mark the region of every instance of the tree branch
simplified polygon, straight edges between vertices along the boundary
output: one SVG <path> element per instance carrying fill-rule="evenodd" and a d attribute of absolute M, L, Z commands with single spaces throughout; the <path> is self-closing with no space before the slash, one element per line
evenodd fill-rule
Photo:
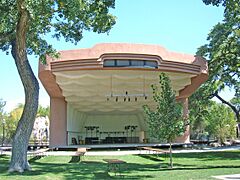
<path fill-rule="evenodd" d="M 237 120 L 238 122 L 239 120 L 239 110 L 231 103 L 225 100 L 221 97 L 219 96 L 217 90 L 213 95 L 218 98 L 221 102 L 229 106 L 234 112 L 236 116 Z"/>
<path fill-rule="evenodd" d="M 18 0 L 17 2 L 17 6 L 19 13 L 19 19 L 16 28 L 16 46 L 18 53 L 16 54 L 20 57 L 17 58 L 21 61 L 23 61 L 27 60 L 26 47 L 26 37 L 28 29 L 29 19 L 29 13 L 25 6 L 25 1 L 23 0 Z"/>

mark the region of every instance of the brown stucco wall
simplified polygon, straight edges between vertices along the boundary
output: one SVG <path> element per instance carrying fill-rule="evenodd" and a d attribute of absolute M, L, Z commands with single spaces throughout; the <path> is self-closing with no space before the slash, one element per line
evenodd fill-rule
<path fill-rule="evenodd" d="M 50 101 L 50 146 L 63 146 L 67 145 L 67 104 L 64 98 L 51 98 Z"/>

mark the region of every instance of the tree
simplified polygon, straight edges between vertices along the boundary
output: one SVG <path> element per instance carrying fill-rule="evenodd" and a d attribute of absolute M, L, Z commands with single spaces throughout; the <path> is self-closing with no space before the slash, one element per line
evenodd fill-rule
<path fill-rule="evenodd" d="M 6 104 L 6 102 L 1 99 L 0 100 L 0 115 L 2 115 L 4 110 L 4 108 Z"/>
<path fill-rule="evenodd" d="M 14 135 L 16 131 L 17 125 L 20 119 L 23 112 L 24 105 L 20 103 L 19 103 L 16 108 L 15 108 L 5 117 L 6 121 L 6 126 L 5 124 L 6 132 L 6 139 L 8 143 L 11 143 L 13 139 Z"/>
<path fill-rule="evenodd" d="M 149 128 L 150 134 L 150 136 L 154 137 L 161 141 L 167 141 L 170 145 L 170 167 L 172 168 L 173 167 L 172 156 L 172 143 L 176 138 L 176 137 L 181 135 L 184 133 L 185 129 L 183 117 L 182 113 L 182 109 L 180 104 L 176 102 L 175 94 L 170 84 L 170 80 L 166 74 L 162 72 L 159 76 L 159 85 L 153 85 L 151 86 L 153 91 L 153 98 L 156 103 L 156 110 L 151 110 L 146 104 L 143 108 L 146 115 L 146 120 Z"/>
<path fill-rule="evenodd" d="M 223 5 L 225 9 L 224 12 L 224 18 L 223 22 L 219 23 L 213 27 L 207 38 L 209 42 L 199 48 L 197 54 L 205 57 L 210 60 L 208 61 L 209 67 L 209 80 L 195 93 L 201 94 L 205 94 L 210 99 L 214 97 L 218 98 L 221 102 L 229 106 L 235 114 L 237 121 L 240 122 L 240 108 L 235 105 L 229 101 L 227 101 L 219 94 L 223 89 L 227 87 L 235 90 L 235 98 L 240 99 L 240 15 L 240 0 L 203 0 L 204 3 L 208 5 L 211 4 L 215 6 Z M 202 99 L 194 99 L 196 102 Z"/>
<path fill-rule="evenodd" d="M 0 100 L 0 120 L 2 121 L 3 120 L 4 112 L 4 108 L 6 104 L 6 101 L 3 101 L 1 98 Z"/>
<path fill-rule="evenodd" d="M 189 114 L 189 118 L 191 126 L 191 138 L 195 139 L 204 140 L 202 139 L 207 137 L 205 136 L 209 133 L 205 131 L 208 124 L 208 118 L 207 118 L 209 114 L 208 107 L 209 106 L 204 106 L 206 107 L 202 107 L 196 110 L 193 108 L 192 107 Z"/>
<path fill-rule="evenodd" d="M 236 107 L 236 110 L 237 108 L 239 112 L 240 106 L 240 98 L 239 97 L 235 97 L 231 99 L 230 102 L 232 104 Z"/>
<path fill-rule="evenodd" d="M 218 140 L 219 142 L 223 144 L 225 142 L 226 138 L 235 138 L 236 136 L 236 122 L 234 118 L 234 114 L 229 107 L 223 104 L 220 104 L 214 101 L 210 100 L 209 99 L 208 104 L 199 103 L 198 105 L 200 106 L 191 108 L 190 113 L 191 128 L 192 132 L 191 134 L 194 138 L 199 139 L 201 139 L 201 135 L 207 135 L 213 138 Z"/>
<path fill-rule="evenodd" d="M 3 122 L 5 118 L 4 108 L 6 104 L 6 102 L 1 99 L 0 100 L 0 130 L 2 135 L 3 133 L 3 123 L 5 122 Z M 2 136 L 1 141 L 3 144 L 3 138 Z"/>
<path fill-rule="evenodd" d="M 222 104 L 219 104 L 215 102 L 210 108 L 209 106 L 209 114 L 207 118 L 209 123 L 206 129 L 212 137 L 216 137 L 218 141 L 223 145 L 226 140 L 226 138 L 232 138 L 236 137 L 236 122 L 234 119 L 234 115 L 231 111 L 230 108 Z M 221 115 L 219 115 L 219 112 L 221 112 Z"/>
<path fill-rule="evenodd" d="M 57 57 L 57 54 L 53 47 L 49 44 L 45 38 L 45 34 L 51 34 L 53 38 L 60 39 L 62 36 L 65 40 L 76 44 L 78 42 L 82 39 L 84 30 L 100 33 L 108 32 L 115 23 L 115 17 L 109 14 L 109 8 L 114 8 L 115 4 L 114 0 L 74 0 L 70 1 L 66 0 L 46 0 L 42 1 L 34 0 L 0 0 L 0 12 L 1 16 L 0 31 L 0 48 L 8 54 L 10 50 L 14 59 L 24 88 L 25 96 L 25 104 L 23 113 L 18 124 L 16 132 L 13 141 L 11 160 L 9 170 L 10 172 L 15 171 L 22 172 L 31 169 L 27 160 L 27 153 L 28 141 L 31 133 L 38 107 L 39 85 L 29 63 L 28 58 L 28 54 L 34 54 L 38 56 L 42 62 L 45 62 L 46 55 L 54 57 Z"/>
<path fill-rule="evenodd" d="M 24 104 L 20 103 L 19 103 L 16 108 L 13 109 L 9 114 L 5 114 L 4 116 L 5 122 L 5 133 L 6 131 L 5 138 L 5 142 L 10 143 L 11 143 L 15 133 L 19 119 L 20 119 L 23 112 L 24 106 Z M 39 105 L 37 115 L 38 116 L 44 117 L 49 116 L 49 107 L 46 107 L 46 108 Z"/>
<path fill-rule="evenodd" d="M 48 116 L 48 118 L 50 114 L 50 110 L 49 106 L 47 107 L 46 108 L 40 105 L 39 104 L 37 116 L 44 117 Z"/>

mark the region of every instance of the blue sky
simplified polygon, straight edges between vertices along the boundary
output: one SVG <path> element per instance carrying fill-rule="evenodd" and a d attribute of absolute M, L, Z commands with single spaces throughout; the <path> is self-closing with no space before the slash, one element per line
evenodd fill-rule
<path fill-rule="evenodd" d="M 58 50 L 62 50 L 82 48 L 92 47 L 95 44 L 103 42 L 123 42 L 134 43 L 159 44 L 172 51 L 194 54 L 198 47 L 206 43 L 206 37 L 212 27 L 223 19 L 223 7 L 217 7 L 207 6 L 200 0 L 147 0 L 116 0 L 116 8 L 110 11 L 117 17 L 117 22 L 108 35 L 106 34 L 97 34 L 89 32 L 84 32 L 84 37 L 76 46 L 63 40 L 57 41 L 47 37 L 50 43 Z M 0 98 L 7 101 L 6 111 L 12 110 L 17 103 L 24 102 L 24 91 L 13 59 L 10 55 L 0 52 L 1 65 L 0 68 L 0 81 L 1 85 L 0 92 Z M 40 104 L 45 106 L 49 104 L 49 97 L 44 88 L 40 85 Z M 38 59 L 34 57 L 28 57 L 36 76 L 38 73 Z"/>

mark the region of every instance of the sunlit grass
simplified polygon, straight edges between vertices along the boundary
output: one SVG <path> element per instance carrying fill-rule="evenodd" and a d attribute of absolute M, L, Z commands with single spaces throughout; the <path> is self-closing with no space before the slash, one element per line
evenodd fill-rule
<path fill-rule="evenodd" d="M 39 159 L 32 160 L 31 163 L 33 170 L 19 175 L 18 173 L 9 174 L 7 171 L 10 158 L 7 156 L 0 156 L 0 179 L 114 179 L 122 178 L 117 173 L 117 177 L 113 172 L 107 173 L 107 164 L 102 160 L 104 159 L 113 158 L 123 160 L 127 162 L 126 164 L 122 165 L 121 173 L 125 179 L 168 179 L 166 180 L 174 179 L 178 180 L 195 179 L 214 179 L 210 176 L 229 174 L 240 173 L 240 151 L 227 152 L 196 153 L 180 154 L 174 154 L 174 167 L 172 170 L 168 169 L 168 158 L 153 156 L 155 155 L 143 155 L 139 156 L 135 155 L 115 156 L 84 156 L 81 162 L 69 163 L 71 157 L 63 156 L 65 157 L 58 157 L 50 156 Z"/>

